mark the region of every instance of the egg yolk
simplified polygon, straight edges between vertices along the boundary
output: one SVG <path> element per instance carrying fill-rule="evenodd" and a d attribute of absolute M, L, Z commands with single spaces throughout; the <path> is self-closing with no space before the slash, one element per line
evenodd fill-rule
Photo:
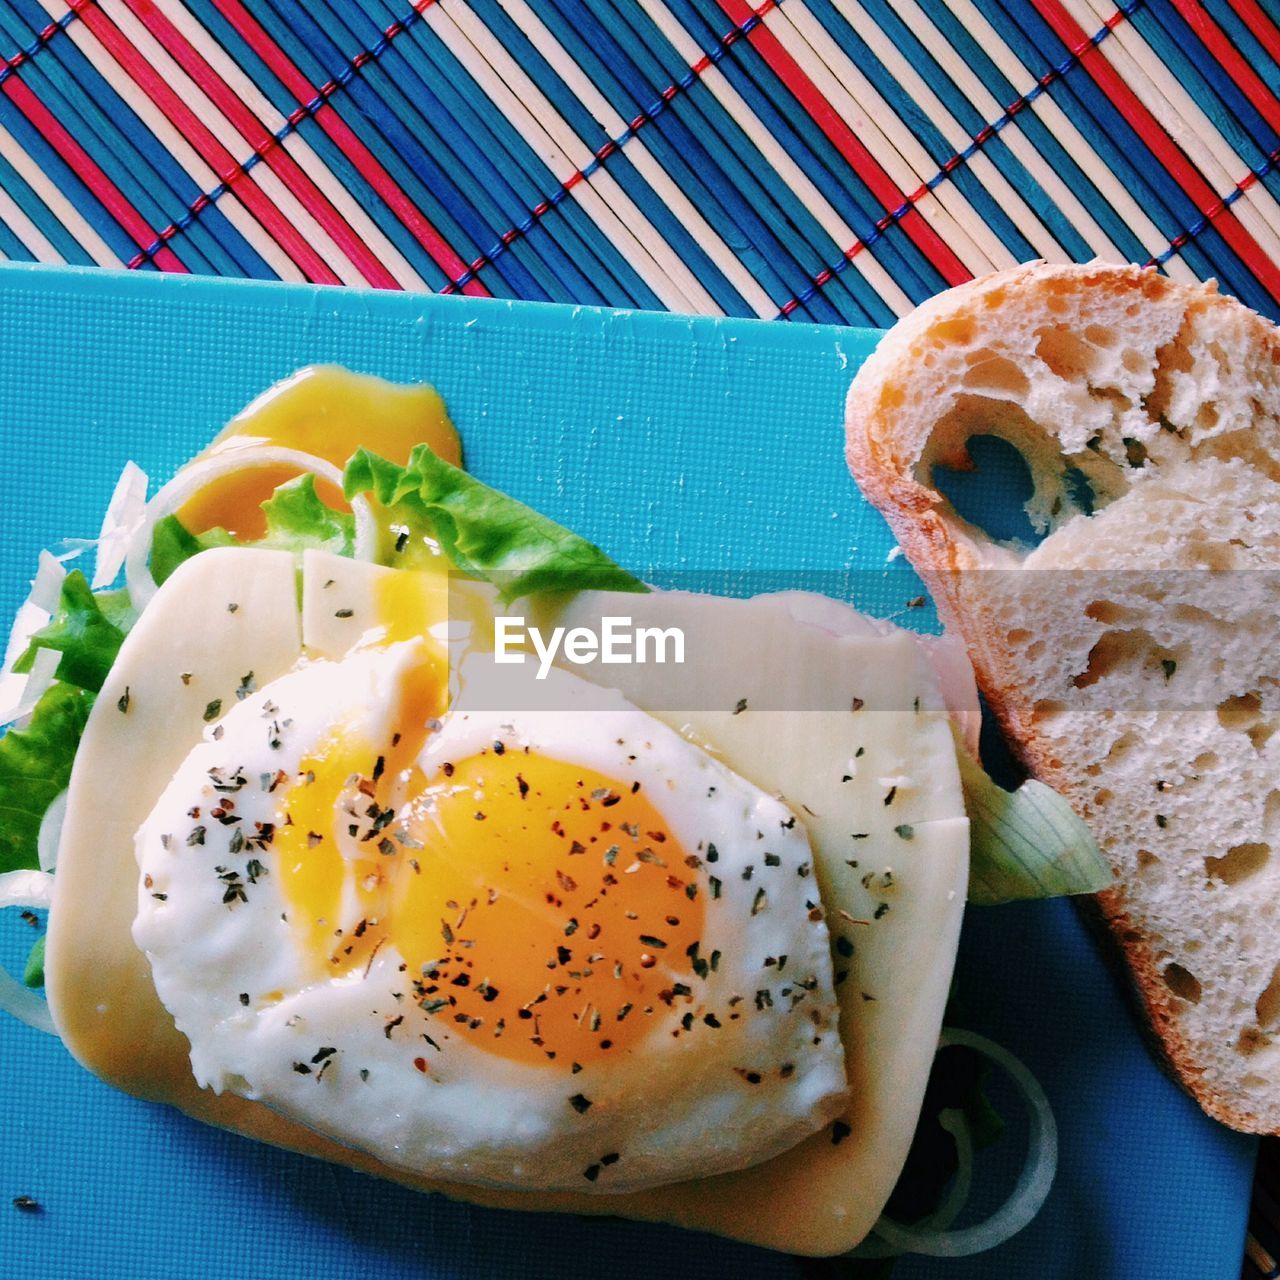
<path fill-rule="evenodd" d="M 359 445 L 402 465 L 416 445 L 426 443 L 437 455 L 457 465 L 461 458 L 461 445 L 439 394 L 428 385 L 400 385 L 333 366 L 310 366 L 268 390 L 233 419 L 200 457 L 217 456 L 266 443 L 316 455 L 341 469 Z M 186 529 L 196 533 L 220 526 L 242 539 L 261 538 L 267 530 L 260 504 L 270 498 L 277 486 L 297 476 L 297 470 L 284 465 L 249 469 L 213 480 L 176 513 Z M 334 485 L 317 480 L 317 494 L 336 510 L 347 506 Z"/>
<path fill-rule="evenodd" d="M 649 1033 L 656 1015 L 691 1001 L 695 971 L 716 959 L 698 955 L 704 915 L 696 857 L 683 848 L 641 786 L 498 742 L 477 756 L 446 764 L 429 780 L 413 764 L 426 724 L 438 709 L 438 686 L 428 673 L 404 702 L 401 730 L 384 756 L 336 728 L 286 789 L 275 848 L 290 919 L 320 978 L 367 968 L 381 947 L 391 942 L 406 962 L 406 988 L 425 1017 L 429 1045 L 463 1035 L 479 1048 L 515 1061 L 582 1066 L 625 1049 Z"/>
<path fill-rule="evenodd" d="M 463 1033 L 480 1047 L 517 1061 L 585 1065 L 623 1050 L 649 1033 L 655 1016 L 692 997 L 693 966 L 704 921 L 696 858 L 690 859 L 642 788 L 589 770 L 497 742 L 483 754 L 445 766 L 416 803 L 411 829 L 423 848 L 407 859 L 392 887 L 387 931 L 408 963 L 415 996 L 444 1034 Z"/>

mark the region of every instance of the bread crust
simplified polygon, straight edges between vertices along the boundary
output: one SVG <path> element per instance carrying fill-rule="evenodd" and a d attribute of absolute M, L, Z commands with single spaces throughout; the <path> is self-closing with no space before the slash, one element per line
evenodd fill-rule
<path fill-rule="evenodd" d="M 987 539 L 964 521 L 930 482 L 933 462 L 967 463 L 962 440 L 950 440 L 946 406 L 957 404 L 956 370 L 947 353 L 984 348 L 974 368 L 1032 348 L 1000 331 L 1061 323 L 1075 339 L 1092 314 L 1123 317 L 1136 304 L 1143 311 L 1137 322 L 1182 335 L 1188 323 L 1227 328 L 1240 337 L 1261 369 L 1280 364 L 1280 337 L 1274 327 L 1232 299 L 1219 296 L 1213 283 L 1187 287 L 1147 269 L 1098 263 L 1059 266 L 1036 262 L 984 277 L 937 296 L 893 327 L 859 372 L 847 397 L 847 462 L 864 495 L 883 513 L 908 558 L 931 590 L 943 621 L 966 640 L 981 690 L 1030 774 L 1063 792 L 1087 822 L 1099 817 L 1087 794 L 1110 777 L 1104 761 L 1099 777 L 1085 780 L 1065 765 L 1037 707 L 1041 699 L 1063 697 L 1063 690 L 1027 684 L 1027 668 L 1010 650 L 1010 621 L 981 596 L 978 570 L 1020 569 L 1024 556 Z M 1151 924 L 1134 868 L 1137 850 L 1105 845 L 1122 878 L 1090 902 L 1091 914 L 1106 924 L 1113 957 L 1120 956 L 1168 1068 L 1208 1114 L 1234 1128 L 1250 1132 L 1280 1133 L 1280 1076 L 1263 1101 L 1247 1097 L 1209 1065 L 1204 1047 L 1188 1027 L 1188 1001 L 1169 984 L 1170 944 Z M 1027 452 L 1045 444 L 1030 427 L 1039 427 L 1068 460 L 1077 454 L 1064 439 L 1068 425 L 1047 423 L 1016 413 L 997 433 Z M 1146 568 L 1184 569 L 1176 556 L 1153 556 Z M 982 376 L 1018 384 L 1010 370 L 998 364 Z M 1060 555 L 1055 567 L 1069 568 L 1074 560 Z M 1159 463 L 1143 463 L 1141 470 L 1158 473 Z M 1023 372 L 1029 362 L 1014 355 Z M 1035 387 L 1020 403 L 1035 399 Z"/>

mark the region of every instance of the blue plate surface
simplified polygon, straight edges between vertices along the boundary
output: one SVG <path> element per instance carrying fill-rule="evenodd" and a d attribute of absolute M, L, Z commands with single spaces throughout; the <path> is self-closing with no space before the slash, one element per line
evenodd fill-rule
<path fill-rule="evenodd" d="M 445 394 L 474 472 L 593 539 L 633 570 L 657 579 L 690 574 L 710 585 L 804 582 L 910 624 L 928 613 L 907 606 L 921 588 L 901 561 L 888 562 L 892 537 L 850 481 L 841 457 L 843 394 L 876 337 L 876 332 L 139 275 L 13 267 L 0 269 L 0 493 L 0 613 L 7 619 L 22 598 L 39 550 L 69 536 L 94 536 L 120 466 L 128 457 L 163 479 L 259 390 L 304 364 L 330 360 L 399 380 L 430 380 Z M 200 1126 L 176 1113 L 117 1094 L 82 1071 L 56 1042 L 5 1019 L 0 1022 L 0 1272 L 14 1280 L 282 1280 L 286 1277 L 466 1278 L 801 1277 L 796 1260 L 700 1235 L 629 1223 L 484 1211 L 423 1196 Z M 969 1261 L 904 1260 L 900 1280 L 1032 1276 L 1045 1280 L 1232 1280 L 1238 1276 L 1254 1144 L 1208 1121 L 1155 1067 L 1117 984 L 1102 966 L 1070 906 L 1057 902 L 970 912 L 958 975 L 966 1025 L 1007 1045 L 1038 1073 L 1061 1124 L 1061 1170 L 1047 1206 L 1033 1226 L 995 1252 Z M 992 1196 L 1019 1165 L 1016 1127 L 988 1156 Z M 12 911 L 0 923 L 0 956 L 14 968 L 32 937 Z M 40 1213 L 9 1208 L 16 1195 L 35 1197 Z"/>

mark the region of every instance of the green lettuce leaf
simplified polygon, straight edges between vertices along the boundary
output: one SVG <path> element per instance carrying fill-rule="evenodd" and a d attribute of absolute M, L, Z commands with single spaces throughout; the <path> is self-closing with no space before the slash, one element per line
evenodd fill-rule
<path fill-rule="evenodd" d="M 93 701 L 92 695 L 70 684 L 56 682 L 49 687 L 38 702 L 26 728 L 9 730 L 0 740 L 0 872 L 38 868 L 38 836 L 41 822 L 51 802 L 67 787 L 75 754 Z"/>
<path fill-rule="evenodd" d="M 1058 793 L 1037 780 L 1027 780 L 1013 793 L 998 786 L 963 748 L 956 750 L 970 824 L 971 855 L 968 901 L 982 906 L 1011 901 L 1097 892 L 1113 883 L 1113 874 L 1087 827 Z"/>
<path fill-rule="evenodd" d="M 126 633 L 108 618 L 81 571 L 73 570 L 63 580 L 58 607 L 49 624 L 34 634 L 27 648 L 15 663 L 14 670 L 22 674 L 30 671 L 39 647 L 55 650 L 62 654 L 56 673 L 58 680 L 92 692 L 100 690 Z"/>
<path fill-rule="evenodd" d="M 202 551 L 215 547 L 234 545 L 235 538 L 225 529 L 217 528 L 198 534 L 190 533 L 175 515 L 170 515 L 158 521 L 153 530 L 149 565 L 152 575 L 157 585 L 162 585 L 182 563 Z"/>
<path fill-rule="evenodd" d="M 41 935 L 34 943 L 28 955 L 23 974 L 23 982 L 29 987 L 36 989 L 44 986 L 45 936 Z"/>
<path fill-rule="evenodd" d="M 254 546 L 293 550 L 319 549 L 342 555 L 351 555 L 354 541 L 354 519 L 350 514 L 336 511 L 325 504 L 316 493 L 314 474 L 304 474 L 277 487 L 271 498 L 261 505 L 267 520 L 267 536 Z"/>
<path fill-rule="evenodd" d="M 296 551 L 319 549 L 350 556 L 354 539 L 354 520 L 350 514 L 335 511 L 322 502 L 316 492 L 314 475 L 305 474 L 277 487 L 272 497 L 261 505 L 267 521 L 267 535 L 259 541 L 240 542 L 224 528 L 216 528 L 196 534 L 191 532 L 173 515 L 160 519 L 153 530 L 150 563 L 153 578 L 159 586 L 187 559 L 209 548 L 236 545 Z"/>
<path fill-rule="evenodd" d="M 348 498 L 370 492 L 384 509 L 388 524 L 406 524 L 414 534 L 431 536 L 457 569 L 495 584 L 504 603 L 535 593 L 591 589 L 646 592 L 645 584 L 611 560 L 600 548 L 436 456 L 428 447 L 418 446 L 404 468 L 362 448 L 350 459 L 344 475 L 344 493 Z"/>

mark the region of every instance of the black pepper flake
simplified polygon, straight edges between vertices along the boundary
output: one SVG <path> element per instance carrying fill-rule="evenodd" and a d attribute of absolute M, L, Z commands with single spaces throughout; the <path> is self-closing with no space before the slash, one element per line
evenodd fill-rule
<path fill-rule="evenodd" d="M 831 1141 L 833 1146 L 838 1146 L 852 1133 L 852 1129 L 846 1122 L 838 1120 L 832 1123 L 831 1132 Z"/>
<path fill-rule="evenodd" d="M 399 1015 L 387 1021 L 384 1027 L 384 1035 L 387 1039 L 391 1038 L 392 1031 L 404 1021 L 404 1015 Z"/>
<path fill-rule="evenodd" d="M 242 678 L 235 692 L 236 699 L 240 701 L 244 700 L 247 696 L 256 690 L 256 684 L 254 672 L 250 669 Z"/>
<path fill-rule="evenodd" d="M 516 780 L 521 799 L 525 799 L 529 793 L 530 787 L 527 781 L 519 774 L 516 774 Z M 445 776 L 449 776 L 447 772 Z"/>
<path fill-rule="evenodd" d="M 886 807 L 892 804 L 896 796 L 898 788 L 895 783 L 886 794 L 883 802 Z"/>
<path fill-rule="evenodd" d="M 901 838 L 905 840 L 911 840 L 914 836 L 914 828 L 909 824 L 900 824 L 894 827 L 895 833 Z"/>
<path fill-rule="evenodd" d="M 722 883 L 720 879 L 714 876 L 710 876 L 708 882 L 710 892 L 712 899 L 719 899 L 721 895 Z"/>
<path fill-rule="evenodd" d="M 180 675 L 180 680 L 184 686 L 189 686 L 192 678 L 192 672 L 182 672 Z"/>
<path fill-rule="evenodd" d="M 306 1062 L 296 1061 L 293 1064 L 293 1071 L 298 1074 L 305 1075 L 309 1075 L 313 1074 L 311 1068 Z"/>
<path fill-rule="evenodd" d="M 837 935 L 835 942 L 836 949 L 839 955 L 846 958 L 852 957 L 854 953 L 854 944 L 846 937 L 842 935 Z"/>
<path fill-rule="evenodd" d="M 206 705 L 202 717 L 205 723 L 209 723 L 217 718 L 221 711 L 222 705 L 221 699 L 213 699 Z"/>
<path fill-rule="evenodd" d="M 186 843 L 188 847 L 202 846 L 205 842 L 206 830 L 205 826 L 197 826 L 192 829 L 187 838 Z"/>
<path fill-rule="evenodd" d="M 598 1178 L 601 1171 L 601 1164 L 594 1164 L 587 1167 L 584 1171 L 583 1175 L 589 1182 L 595 1182 Z"/>
<path fill-rule="evenodd" d="M 733 715 L 737 715 L 748 709 L 748 700 L 745 698 L 740 698 L 737 702 L 732 713 Z"/>
<path fill-rule="evenodd" d="M 354 616 L 354 610 L 350 608 L 344 608 L 334 611 L 334 617 L 341 619 L 348 619 Z"/>
<path fill-rule="evenodd" d="M 125 689 L 120 697 L 117 701 L 117 708 L 121 714 L 127 714 L 131 703 L 131 696 L 130 687 L 126 685 Z"/>
<path fill-rule="evenodd" d="M 27 1195 L 20 1195 L 12 1198 L 12 1206 L 22 1212 L 34 1214 L 42 1211 L 42 1207 L 40 1203 L 32 1197 Z"/>
<path fill-rule="evenodd" d="M 751 908 L 751 915 L 754 917 L 767 906 L 767 894 L 764 888 L 759 888 L 756 893 Z"/>
<path fill-rule="evenodd" d="M 890 909 L 890 904 L 886 902 L 880 902 L 877 906 L 873 914 L 873 918 L 878 920 L 884 916 Z"/>
<path fill-rule="evenodd" d="M 239 995 L 239 1001 L 241 1005 L 247 1007 L 250 1003 L 250 995 L 246 992 L 241 992 Z"/>
<path fill-rule="evenodd" d="M 615 1152 L 600 1156 L 600 1165 L 607 1167 L 617 1163 L 620 1158 L 620 1154 Z"/>
<path fill-rule="evenodd" d="M 907 601 L 906 606 L 909 609 L 918 609 L 924 607 L 926 601 L 925 596 L 921 595 L 912 598 Z"/>
<path fill-rule="evenodd" d="M 1162 829 L 1166 829 L 1168 825 L 1168 819 L 1166 815 L 1160 814 L 1155 815 L 1155 821 L 1158 828 Z"/>
<path fill-rule="evenodd" d="M 861 698 L 854 696 L 851 700 L 850 708 L 852 712 L 856 712 L 862 709 L 865 705 L 865 701 Z"/>
<path fill-rule="evenodd" d="M 227 604 L 227 613 L 234 614 L 239 610 L 239 604 L 233 602 Z"/>
<path fill-rule="evenodd" d="M 578 1093 L 569 1097 L 568 1102 L 578 1114 L 583 1114 L 592 1107 L 592 1102 L 582 1094 Z"/>
<path fill-rule="evenodd" d="M 450 762 L 444 762 L 441 766 L 441 771 L 446 778 L 450 778 L 454 775 L 455 769 L 454 764 Z"/>
<path fill-rule="evenodd" d="M 768 867 L 776 867 L 781 864 L 781 860 L 779 856 L 773 853 L 766 852 L 764 856 L 764 864 Z"/>

